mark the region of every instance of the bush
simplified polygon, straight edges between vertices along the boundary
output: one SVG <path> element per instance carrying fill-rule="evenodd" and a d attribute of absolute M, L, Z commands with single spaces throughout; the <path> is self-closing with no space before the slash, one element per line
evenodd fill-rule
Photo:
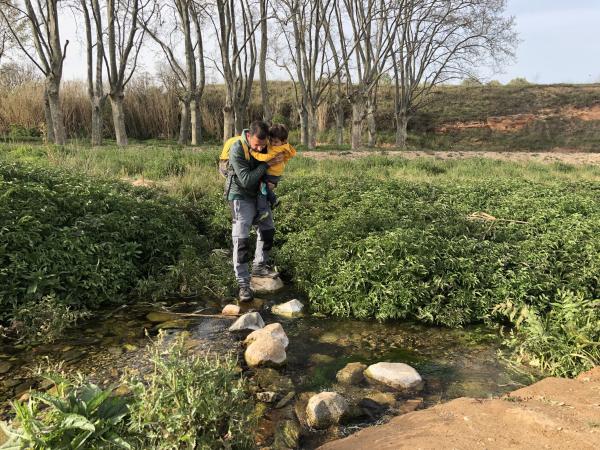
<path fill-rule="evenodd" d="M 282 200 L 287 207 L 279 213 L 278 226 L 285 232 L 276 255 L 280 267 L 285 267 L 295 282 L 308 296 L 313 310 L 341 317 L 389 319 L 414 319 L 428 323 L 455 327 L 483 321 L 518 324 L 512 317 L 498 314 L 496 308 L 508 300 L 518 309 L 526 307 L 531 313 L 519 332 L 532 342 L 520 348 L 546 363 L 539 364 L 548 373 L 573 373 L 600 362 L 599 353 L 590 346 L 582 353 L 573 333 L 563 331 L 565 310 L 554 292 L 567 291 L 577 292 L 583 314 L 582 321 L 570 326 L 572 331 L 588 323 L 583 339 L 592 343 L 600 331 L 600 322 L 591 315 L 593 299 L 600 298 L 600 258 L 600 204 L 597 200 L 598 190 L 594 183 L 578 182 L 535 183 L 511 178 L 445 182 L 386 181 L 365 176 L 367 161 L 356 162 L 352 170 L 355 176 L 320 178 L 308 175 L 281 183 Z M 411 167 L 433 178 L 443 176 L 452 166 L 428 160 L 411 162 Z M 537 319 L 552 336 L 561 335 L 551 341 L 536 340 L 534 330 L 540 330 Z M 384 177 L 387 164 L 403 164 L 374 160 L 370 161 Z M 548 355 L 555 343 L 557 355 Z M 471 214 L 483 210 L 491 216 Z"/>
<path fill-rule="evenodd" d="M 177 290 L 179 286 L 172 284 L 163 284 L 165 280 L 177 281 L 177 277 L 166 276 L 187 259 L 208 260 L 209 250 L 206 241 L 200 239 L 199 233 L 203 233 L 202 218 L 193 214 L 186 205 L 156 191 L 128 186 L 123 183 L 87 177 L 53 169 L 45 169 L 29 165 L 0 163 L 0 313 L 0 324 L 8 325 L 18 316 L 26 322 L 28 317 L 35 322 L 37 313 L 21 313 L 38 304 L 37 311 L 45 299 L 52 298 L 53 305 L 60 305 L 59 310 L 75 312 L 81 310 L 122 303 L 138 289 L 144 288 L 146 294 L 148 284 L 161 285 L 162 291 Z"/>
<path fill-rule="evenodd" d="M 0 421 L 0 431 L 11 437 L 11 448 L 30 448 L 34 450 L 67 450 L 79 448 L 134 449 L 238 449 L 253 448 L 253 433 L 257 419 L 253 414 L 254 405 L 245 380 L 240 374 L 234 359 L 229 357 L 188 355 L 184 335 L 179 335 L 177 340 L 168 345 L 161 339 L 151 347 L 151 372 L 141 380 L 127 380 L 125 385 L 132 393 L 128 398 L 116 396 L 112 387 L 102 389 L 78 375 L 75 380 L 69 380 L 60 375 L 46 375 L 55 386 L 46 393 L 34 392 L 27 402 L 16 401 L 12 403 L 16 416 L 15 429 L 8 428 Z"/>
<path fill-rule="evenodd" d="M 225 448 L 236 449 L 253 448 L 253 431 L 257 422 L 253 413 L 253 403 L 244 379 L 240 377 L 235 361 L 229 357 L 189 355 L 185 348 L 185 339 L 180 335 L 173 345 L 161 352 L 160 343 L 155 346 L 151 357 L 153 371 L 146 379 L 133 384 L 134 394 L 131 416 L 131 431 L 138 436 L 138 447 L 144 449 L 207 449 Z"/>
<path fill-rule="evenodd" d="M 38 392 L 34 392 L 25 404 L 18 401 L 12 403 L 19 426 L 16 434 L 19 445 L 13 448 L 25 448 L 37 450 L 66 450 L 84 448 L 121 448 L 129 449 L 133 447 L 122 436 L 126 434 L 126 417 L 129 412 L 127 400 L 112 395 L 112 389 L 103 390 L 94 384 L 87 382 L 80 376 L 73 382 L 56 375 L 47 377 L 54 383 L 54 394 Z"/>

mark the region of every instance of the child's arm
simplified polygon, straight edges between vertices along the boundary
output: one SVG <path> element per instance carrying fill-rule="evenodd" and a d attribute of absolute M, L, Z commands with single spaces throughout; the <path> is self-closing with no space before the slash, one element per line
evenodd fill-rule
<path fill-rule="evenodd" d="M 251 155 L 256 159 L 260 161 L 265 162 L 271 160 L 277 154 L 268 151 L 267 153 L 263 153 L 252 150 L 250 150 Z"/>

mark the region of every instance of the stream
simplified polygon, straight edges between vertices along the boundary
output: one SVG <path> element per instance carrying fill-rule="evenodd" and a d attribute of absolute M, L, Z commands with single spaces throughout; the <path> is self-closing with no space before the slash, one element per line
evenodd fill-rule
<path fill-rule="evenodd" d="M 256 300 L 244 310 L 259 310 L 266 323 L 280 322 L 288 336 L 287 364 L 277 371 L 262 369 L 262 373 L 250 371 L 251 385 L 255 392 L 270 390 L 261 385 L 260 378 L 269 373 L 279 378 L 271 383 L 288 386 L 280 392 L 279 398 L 293 390 L 295 398 L 282 405 L 264 405 L 257 440 L 259 446 L 271 445 L 279 423 L 297 416 L 304 397 L 304 406 L 309 392 L 332 390 L 356 401 L 370 395 L 378 395 L 383 389 L 366 386 L 339 386 L 335 374 L 349 362 L 371 364 L 382 361 L 407 363 L 415 368 L 425 380 L 424 388 L 417 393 L 404 394 L 395 392 L 396 403 L 353 420 L 332 430 L 303 432 L 300 447 L 310 449 L 330 440 L 345 436 L 365 426 L 384 422 L 395 415 L 463 396 L 486 398 L 499 395 L 536 381 L 533 376 L 515 370 L 498 358 L 500 339 L 496 331 L 482 326 L 453 329 L 428 326 L 407 322 L 383 322 L 334 319 L 309 315 L 291 320 L 270 314 L 270 306 L 294 298 L 303 299 L 287 288 L 282 292 Z M 227 331 L 233 318 L 185 316 L 189 312 L 208 315 L 220 313 L 224 303 L 191 299 L 185 302 L 140 303 L 98 313 L 93 320 L 82 322 L 62 339 L 51 344 L 27 345 L 1 345 L 0 350 L 0 414 L 5 421 L 10 415 L 9 399 L 26 399 L 29 389 L 43 389 L 48 387 L 35 371 L 39 367 L 59 367 L 67 373 L 81 372 L 93 381 L 105 386 L 117 382 L 126 372 L 143 371 L 148 362 L 147 346 L 162 327 L 168 335 L 175 335 L 183 330 L 189 332 L 189 347 L 198 352 L 236 353 L 244 362 L 240 338 Z"/>

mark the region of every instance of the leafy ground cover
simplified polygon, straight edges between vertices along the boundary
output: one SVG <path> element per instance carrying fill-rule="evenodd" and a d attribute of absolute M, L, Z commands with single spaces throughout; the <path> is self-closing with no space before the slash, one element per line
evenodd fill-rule
<path fill-rule="evenodd" d="M 0 421 L 0 429 L 11 438 L 2 448 L 12 449 L 29 448 L 37 450 L 67 450 L 83 448 L 130 449 L 253 449 L 252 431 L 257 420 L 246 380 L 240 375 L 236 361 L 229 356 L 206 355 L 202 356 L 188 354 L 184 337 L 180 337 L 169 344 L 160 338 L 150 349 L 151 371 L 147 375 L 125 380 L 121 386 L 121 393 L 113 386 L 104 389 L 88 381 L 81 374 L 74 379 L 58 373 L 45 375 L 52 388 L 46 392 L 34 392 L 26 402 L 14 401 L 12 404 L 16 414 L 16 420 L 10 429 Z"/>
<path fill-rule="evenodd" d="M 600 281 L 600 187 L 600 169 L 592 166 L 579 167 L 562 164 L 511 163 L 479 159 L 440 161 L 430 158 L 411 160 L 375 156 L 356 160 L 318 161 L 300 157 L 293 160 L 278 190 L 284 205 L 275 213 L 278 229 L 275 261 L 308 297 L 313 310 L 333 315 L 384 320 L 410 319 L 453 327 L 483 321 L 510 329 L 507 340 L 515 355 L 549 373 L 571 376 L 600 362 Z M 217 148 L 187 150 L 153 147 L 128 149 L 50 148 L 6 145 L 0 153 L 0 161 L 30 160 L 34 165 L 78 169 L 93 175 L 151 179 L 176 202 L 186 202 L 200 219 L 210 247 L 227 247 L 230 232 L 227 205 L 221 200 L 222 182 L 216 171 Z M 213 272 L 213 284 L 227 285 L 227 266 L 222 265 Z M 203 271 L 193 265 L 184 278 L 201 284 Z"/>

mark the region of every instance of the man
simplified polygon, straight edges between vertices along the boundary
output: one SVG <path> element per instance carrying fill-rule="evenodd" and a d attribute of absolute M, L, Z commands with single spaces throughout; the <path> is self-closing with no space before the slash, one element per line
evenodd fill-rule
<path fill-rule="evenodd" d="M 231 207 L 232 219 L 233 260 L 235 274 L 239 287 L 239 301 L 252 301 L 254 294 L 250 286 L 249 257 L 249 240 L 250 228 L 254 225 L 257 229 L 257 239 L 252 271 L 252 275 L 264 277 L 274 277 L 278 274 L 270 270 L 267 265 L 269 253 L 272 247 L 275 230 L 272 214 L 269 208 L 269 217 L 257 224 L 254 223 L 257 212 L 256 202 L 259 191 L 260 180 L 265 174 L 269 166 L 282 163 L 284 156 L 280 155 L 267 162 L 261 162 L 249 155 L 247 160 L 241 141 L 250 149 L 262 153 L 266 152 L 269 126 L 265 123 L 260 121 L 256 121 L 251 124 L 249 129 L 243 130 L 240 141 L 235 142 L 229 150 L 229 164 L 233 171 L 227 181 L 228 189 L 227 197 Z"/>

